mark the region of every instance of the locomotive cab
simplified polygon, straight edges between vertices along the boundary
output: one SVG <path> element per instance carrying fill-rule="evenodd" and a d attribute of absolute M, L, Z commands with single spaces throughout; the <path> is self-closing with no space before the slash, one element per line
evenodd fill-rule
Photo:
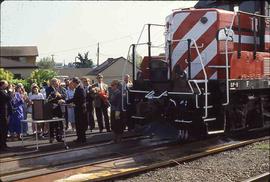
<path fill-rule="evenodd" d="M 157 60 L 150 61 L 150 73 L 149 77 L 150 75 L 150 80 L 154 82 L 157 81 L 168 81 L 168 64 L 165 60 L 159 59 L 155 59 Z"/>

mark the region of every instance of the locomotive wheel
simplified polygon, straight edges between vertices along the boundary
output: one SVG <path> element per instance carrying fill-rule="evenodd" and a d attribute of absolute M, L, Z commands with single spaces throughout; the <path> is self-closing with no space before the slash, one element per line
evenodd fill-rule
<path fill-rule="evenodd" d="M 262 112 L 263 112 L 261 105 L 261 100 L 259 97 L 253 96 L 247 96 L 247 95 L 243 97 L 235 95 L 235 97 L 233 97 L 232 101 L 228 107 L 227 113 L 228 117 L 228 123 L 227 127 L 230 131 L 237 130 L 243 130 L 247 129 L 258 128 L 263 126 L 263 116 Z"/>
<path fill-rule="evenodd" d="M 235 95 L 233 96 L 231 101 L 230 104 L 227 109 L 227 116 L 228 120 L 227 126 L 227 130 L 231 131 L 235 130 L 244 129 L 246 128 L 247 116 L 247 98 L 244 98 L 240 96 Z"/>

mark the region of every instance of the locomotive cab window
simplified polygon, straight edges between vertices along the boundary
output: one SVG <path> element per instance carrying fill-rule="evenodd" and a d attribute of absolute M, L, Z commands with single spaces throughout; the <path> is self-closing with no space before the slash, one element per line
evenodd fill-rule
<path fill-rule="evenodd" d="M 150 65 L 150 80 L 153 81 L 167 81 L 168 79 L 168 63 L 163 60 L 159 59 L 152 59 Z"/>

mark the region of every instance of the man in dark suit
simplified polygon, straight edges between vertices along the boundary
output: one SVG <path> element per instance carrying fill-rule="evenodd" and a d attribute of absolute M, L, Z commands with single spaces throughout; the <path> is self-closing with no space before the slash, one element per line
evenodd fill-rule
<path fill-rule="evenodd" d="M 80 82 L 79 78 L 76 77 L 71 80 L 71 83 L 75 89 L 75 91 L 74 95 L 72 99 L 66 101 L 67 104 L 71 103 L 75 104 L 74 113 L 75 111 L 75 123 L 77 138 L 78 139 L 74 141 L 80 143 L 84 143 L 86 142 L 86 138 L 85 133 L 87 129 L 86 110 L 86 98 L 84 90 L 80 84 Z"/>
<path fill-rule="evenodd" d="M 95 127 L 94 114 L 93 116 L 94 112 L 93 114 L 94 109 L 93 104 L 93 97 L 91 95 L 91 87 L 89 78 L 83 77 L 82 76 L 81 80 L 83 84 L 84 91 L 86 95 L 86 101 L 87 115 L 87 119 L 89 127 L 90 130 L 92 131 Z"/>
<path fill-rule="evenodd" d="M 46 91 L 48 102 L 53 104 L 53 117 L 63 118 L 63 115 L 60 104 L 63 103 L 66 97 L 66 92 L 64 88 L 60 87 L 60 82 L 58 79 L 54 78 L 53 78 L 50 83 L 50 87 L 47 88 Z M 63 142 L 62 138 L 63 132 L 63 124 L 60 120 L 59 122 L 51 122 L 49 123 L 50 129 L 50 143 L 52 143 L 54 139 L 55 134 L 56 136 L 56 140 L 59 142 Z"/>
<path fill-rule="evenodd" d="M 8 106 L 11 100 L 11 95 L 9 91 L 7 91 L 8 84 L 7 81 L 3 80 L 1 80 L 0 83 L 0 151 L 3 151 L 7 149 L 6 138 L 7 140 L 8 122 L 8 118 L 7 120 L 8 114 Z"/>
<path fill-rule="evenodd" d="M 100 73 L 99 75 L 98 73 L 97 78 L 98 83 L 93 84 L 92 87 L 92 93 L 94 100 L 94 105 L 96 113 L 96 115 L 100 132 L 102 132 L 104 126 L 103 123 L 103 119 L 104 116 L 105 125 L 107 132 L 110 132 L 110 126 L 108 114 L 109 101 L 108 98 L 109 98 L 108 85 L 103 82 L 103 77 Z M 101 116 L 103 115 L 103 117 Z"/>

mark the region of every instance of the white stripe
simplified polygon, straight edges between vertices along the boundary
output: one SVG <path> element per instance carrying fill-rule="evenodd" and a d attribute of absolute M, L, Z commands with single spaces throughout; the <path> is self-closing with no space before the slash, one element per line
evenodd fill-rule
<path fill-rule="evenodd" d="M 178 28 L 190 13 L 191 12 L 186 12 L 184 13 L 179 13 L 174 16 L 171 23 L 172 27 L 170 28 L 172 28 L 170 32 L 171 32 L 173 36 L 174 34 L 177 30 Z"/>
<path fill-rule="evenodd" d="M 201 53 L 202 57 L 202 62 L 203 60 L 204 68 L 217 54 L 217 42 L 215 38 Z M 199 56 L 197 56 L 196 59 L 191 62 L 191 78 L 193 78 L 202 70 L 202 66 L 200 62 Z M 188 72 L 188 67 L 184 70 Z"/>
<path fill-rule="evenodd" d="M 217 18 L 217 13 L 212 11 L 211 12 L 207 12 L 204 16 L 205 17 L 209 20 L 204 24 L 199 21 L 195 24 L 192 28 L 182 39 L 187 39 L 192 38 L 196 41 L 200 38 L 202 34 L 203 34 L 208 30 L 210 26 L 214 24 Z M 187 42 L 179 42 L 177 46 L 175 48 L 172 53 L 172 67 L 176 64 L 178 60 L 182 57 L 187 50 Z"/>
<path fill-rule="evenodd" d="M 241 35 L 241 43 L 246 44 L 254 44 L 254 36 L 251 36 Z M 238 41 L 239 37 L 239 35 L 234 34 L 233 39 L 235 43 L 236 43 L 240 42 Z M 257 44 L 259 44 L 260 40 L 258 36 L 256 39 Z"/>
<path fill-rule="evenodd" d="M 217 70 L 210 78 L 210 80 L 216 80 L 217 78 Z"/>
<path fill-rule="evenodd" d="M 265 37 L 265 43 L 270 43 L 270 35 L 265 35 L 264 39 Z"/>

